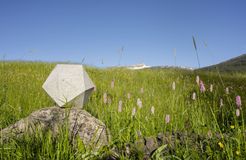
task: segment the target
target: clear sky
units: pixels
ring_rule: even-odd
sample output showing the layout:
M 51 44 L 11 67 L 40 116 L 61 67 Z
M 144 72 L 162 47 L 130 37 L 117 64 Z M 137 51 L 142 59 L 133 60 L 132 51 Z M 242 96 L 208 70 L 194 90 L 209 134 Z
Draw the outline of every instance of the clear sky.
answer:
M 84 63 L 96 66 L 114 66 L 119 64 L 124 65 L 143 63 L 150 65 L 174 65 L 174 47 L 176 50 L 176 63 L 180 66 L 184 66 L 197 67 L 196 55 L 192 41 L 192 35 L 196 40 L 201 66 L 209 65 L 246 53 L 246 0 L 133 0 L 43 0 L 0 0 L 0 59 L 15 60 L 69 61 L 74 62 L 81 62 L 84 58 Z M 122 53 L 122 57 L 120 61 L 120 53 Z

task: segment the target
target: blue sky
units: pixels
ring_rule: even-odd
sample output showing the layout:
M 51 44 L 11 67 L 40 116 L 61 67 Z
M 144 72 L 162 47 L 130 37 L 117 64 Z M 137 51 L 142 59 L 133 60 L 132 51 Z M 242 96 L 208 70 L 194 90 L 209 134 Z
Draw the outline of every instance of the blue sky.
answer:
M 149 65 L 174 65 L 174 48 L 176 49 L 177 65 L 194 67 L 198 66 L 192 40 L 193 35 L 196 39 L 201 66 L 206 66 L 212 64 L 246 53 L 246 9 L 246 1 L 244 0 L 176 0 L 69 0 L 41 0 L 37 1 L 31 0 L 0 0 L 0 59 L 15 60 L 67 61 L 76 62 L 80 62 L 84 59 L 84 63 L 96 66 L 114 66 L 119 64 L 120 50 L 124 47 L 120 64 L 123 65 L 142 63 Z

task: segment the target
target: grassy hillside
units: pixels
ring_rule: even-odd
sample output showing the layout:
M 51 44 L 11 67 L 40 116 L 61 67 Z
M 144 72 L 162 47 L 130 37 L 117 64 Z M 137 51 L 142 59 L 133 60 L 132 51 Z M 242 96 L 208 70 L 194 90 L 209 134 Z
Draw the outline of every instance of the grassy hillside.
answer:
M 246 72 L 246 54 L 243 54 L 239 56 L 226 61 L 222 62 L 218 64 L 202 68 L 201 70 L 216 70 L 218 67 L 219 71 L 225 71 L 223 72 L 231 71 Z
M 92 159 L 104 158 L 105 154 L 110 154 L 112 149 L 117 150 L 117 157 L 121 159 L 143 159 L 143 153 L 136 148 L 132 147 L 129 155 L 125 150 L 127 145 L 132 146 L 139 138 L 139 132 L 145 137 L 156 136 L 160 133 L 176 133 L 192 135 L 197 135 L 204 138 L 189 137 L 181 142 L 179 138 L 174 139 L 174 143 L 168 143 L 157 151 L 152 158 L 155 159 L 159 156 L 163 158 L 184 159 L 205 159 L 209 158 L 216 159 L 240 159 L 246 156 L 246 150 L 244 120 L 245 122 L 246 87 L 245 83 L 246 75 L 241 73 L 233 75 L 224 73 L 220 76 L 212 72 L 197 72 L 173 69 L 138 70 L 134 71 L 120 68 L 114 69 L 101 69 L 86 67 L 88 73 L 96 85 L 96 90 L 92 95 L 89 101 L 83 108 L 105 123 L 109 129 L 112 135 L 112 140 L 110 146 L 103 148 L 95 154 L 82 146 L 74 146 L 68 142 L 68 138 L 66 134 L 54 139 L 49 134 L 41 135 L 37 133 L 35 137 L 26 137 L 20 140 L 16 140 L 8 144 L 1 144 L 0 149 L 1 159 L 85 159 L 85 157 Z M 0 62 L 0 128 L 4 128 L 29 114 L 37 109 L 54 105 L 54 103 L 41 87 L 43 83 L 56 64 L 49 63 L 13 62 Z M 235 102 L 235 96 L 241 96 L 242 102 L 242 106 L 240 110 L 240 116 L 236 116 L 236 112 L 237 106 Z M 196 82 L 197 74 L 204 83 L 206 89 L 205 93 L 200 91 L 200 87 Z M 122 101 L 122 112 L 118 112 L 118 107 L 119 101 Z M 104 95 L 107 95 L 107 103 L 104 103 Z M 137 102 L 138 98 L 142 103 L 142 107 Z M 213 84 L 213 91 L 209 90 L 211 84 Z M 170 117 L 170 123 L 166 119 L 168 114 Z M 134 108 L 136 109 L 136 114 L 132 116 Z M 229 88 L 229 94 L 225 92 L 226 88 Z M 192 99 L 192 94 L 196 94 L 196 98 Z M 112 81 L 114 81 L 114 87 L 112 87 Z M 172 87 L 175 81 L 175 89 Z M 221 105 L 221 98 L 224 104 Z

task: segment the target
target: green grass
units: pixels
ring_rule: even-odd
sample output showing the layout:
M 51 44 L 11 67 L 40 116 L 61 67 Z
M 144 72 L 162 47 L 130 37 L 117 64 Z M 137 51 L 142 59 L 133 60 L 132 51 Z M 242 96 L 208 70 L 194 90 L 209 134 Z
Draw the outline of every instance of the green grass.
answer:
M 199 135 L 204 138 L 200 139 L 191 136 L 184 140 L 184 143 L 179 143 L 175 141 L 174 145 L 168 144 L 156 151 L 152 158 L 190 159 L 243 159 L 246 155 L 246 143 L 244 121 L 246 116 L 245 112 L 246 86 L 245 82 L 246 74 L 242 73 L 224 73 L 221 75 L 215 72 L 200 72 L 172 69 L 150 69 L 134 71 L 121 68 L 109 69 L 100 69 L 89 67 L 85 67 L 91 78 L 96 85 L 96 90 L 91 96 L 89 101 L 83 108 L 106 124 L 110 131 L 112 138 L 110 145 L 96 152 L 92 152 L 84 147 L 83 144 L 72 145 L 68 139 L 68 134 L 62 134 L 58 137 L 54 138 L 48 133 L 39 133 L 19 139 L 15 139 L 8 144 L 1 144 L 0 149 L 1 159 L 95 159 L 104 158 L 111 153 L 110 149 L 117 148 L 118 152 L 118 158 L 123 159 L 142 159 L 143 153 L 132 148 L 130 156 L 125 153 L 125 146 L 128 144 L 134 144 L 138 139 L 137 132 L 141 132 L 144 137 L 155 136 L 159 133 L 178 133 L 192 135 Z M 4 128 L 22 118 L 28 116 L 31 112 L 44 107 L 54 106 L 54 103 L 41 87 L 43 83 L 56 64 L 51 63 L 27 62 L 0 62 L 0 128 Z M 238 118 L 235 113 L 237 107 L 235 101 L 236 95 L 240 95 L 242 100 L 242 107 L 241 114 Z M 206 93 L 201 93 L 198 86 L 195 81 L 198 74 L 205 84 L 206 89 Z M 111 100 L 110 104 L 103 104 L 103 94 L 106 93 Z M 123 108 L 121 113 L 118 112 L 118 104 L 121 99 L 123 103 Z M 139 109 L 136 102 L 139 97 L 142 101 L 143 107 Z M 165 124 L 165 117 L 168 113 L 171 118 L 170 123 Z M 197 98 L 195 101 L 191 99 L 193 92 L 196 92 Z M 132 111 L 134 107 L 137 109 L 136 115 L 132 118 Z M 220 98 L 222 98 L 224 103 L 223 107 L 219 108 Z M 210 83 L 214 85 L 213 93 L 209 91 Z M 226 95 L 225 90 L 226 86 L 230 88 L 230 93 Z M 155 108 L 155 113 L 151 114 L 150 110 L 153 105 Z M 172 83 L 176 82 L 176 89 L 172 91 Z M 115 80 L 115 86 L 111 89 L 111 81 Z M 223 149 L 218 145 L 219 141 L 223 144 Z M 212 137 L 208 137 L 208 132 L 212 132 Z M 127 97 L 128 93 L 132 96 L 129 100 Z M 144 93 L 140 92 L 143 87 Z M 235 126 L 234 130 L 230 126 Z

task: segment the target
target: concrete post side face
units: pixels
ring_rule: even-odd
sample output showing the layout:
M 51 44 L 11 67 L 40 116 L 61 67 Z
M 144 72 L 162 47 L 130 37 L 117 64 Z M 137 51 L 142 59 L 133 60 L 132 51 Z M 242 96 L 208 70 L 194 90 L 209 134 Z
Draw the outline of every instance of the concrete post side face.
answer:
M 83 105 L 87 103 L 90 96 L 93 91 L 93 87 L 92 89 L 87 90 L 80 95 L 78 96 L 73 100 L 74 106 L 81 108 L 82 107 L 83 109 Z

